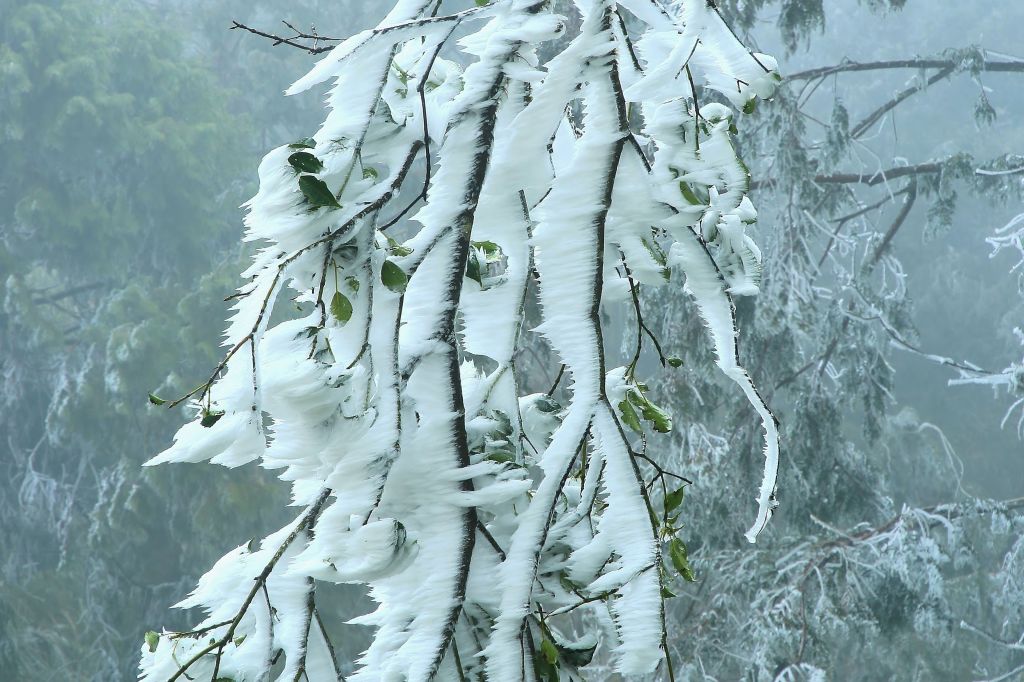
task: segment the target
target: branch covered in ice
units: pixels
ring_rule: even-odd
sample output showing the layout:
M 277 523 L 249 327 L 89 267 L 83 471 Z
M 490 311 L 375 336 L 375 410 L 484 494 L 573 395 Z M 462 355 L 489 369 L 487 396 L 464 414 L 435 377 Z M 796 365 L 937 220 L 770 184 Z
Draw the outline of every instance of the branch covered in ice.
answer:
M 190 632 L 149 633 L 141 665 L 144 680 L 202 676 L 263 680 L 283 655 L 283 679 L 334 680 L 349 664 L 338 664 L 315 602 L 317 581 L 365 585 L 378 608 L 350 622 L 375 627 L 375 636 L 348 679 L 553 679 L 559 669 L 574 675 L 598 656 L 624 674 L 645 674 L 667 665 L 663 600 L 673 579 L 693 580 L 678 520 L 686 479 L 661 465 L 651 433 L 671 431 L 672 419 L 636 374 L 645 339 L 651 339 L 664 366 L 670 363 L 642 317 L 638 288 L 666 286 L 674 271 L 698 303 L 723 372 L 739 386 L 765 430 L 765 465 L 751 543 L 772 516 L 779 453 L 776 421 L 739 361 L 733 297 L 758 293 L 761 252 L 746 230 L 756 219 L 748 172 L 732 144 L 737 111 L 772 93 L 778 78 L 772 57 L 748 52 L 704 0 L 663 5 L 655 0 L 576 0 L 583 24 L 572 37 L 544 0 L 500 0 L 453 14 L 438 13 L 435 1 L 400 0 L 379 26 L 336 43 L 289 93 L 330 82 L 327 119 L 313 136 L 273 150 L 262 160 L 258 193 L 246 205 L 246 238 L 261 246 L 233 301 L 224 359 L 198 388 L 168 404 L 191 404 L 196 416 L 151 463 L 209 461 L 231 467 L 257 460 L 291 483 L 294 503 L 307 509 L 287 528 L 224 556 L 180 606 L 203 608 L 209 617 Z M 615 369 L 606 347 L 606 311 L 634 311 L 639 329 L 633 361 Z M 518 357 L 544 344 L 568 387 L 533 394 Z M 530 301 L 539 303 L 540 325 L 525 330 Z M 601 623 L 588 637 L 574 635 L 581 618 Z M 320 38 L 297 31 L 282 42 Z

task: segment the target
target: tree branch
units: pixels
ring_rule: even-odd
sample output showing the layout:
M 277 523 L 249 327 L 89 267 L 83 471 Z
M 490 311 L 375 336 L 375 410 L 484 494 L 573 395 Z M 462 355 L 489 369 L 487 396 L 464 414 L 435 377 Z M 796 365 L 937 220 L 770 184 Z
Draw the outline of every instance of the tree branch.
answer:
M 937 173 L 943 169 L 943 162 L 927 162 L 908 166 L 900 166 L 871 173 L 841 173 L 816 175 L 813 179 L 813 184 L 861 184 L 872 186 L 897 178 Z M 768 187 L 775 187 L 779 182 L 774 179 L 751 182 L 751 190 Z
M 917 93 L 925 90 L 936 83 L 950 76 L 954 70 L 954 66 L 948 66 L 933 75 L 923 84 L 916 84 L 903 90 L 887 102 L 875 110 L 853 128 L 850 132 L 850 137 L 855 139 L 860 137 L 866 130 L 883 116 L 907 99 Z
M 311 54 L 318 54 L 332 50 L 336 45 L 318 46 L 318 41 L 340 41 L 340 38 L 332 38 L 299 32 L 288 22 L 283 22 L 297 34 L 293 36 L 286 37 L 264 32 L 233 20 L 229 30 L 241 29 L 255 35 L 269 39 L 273 41 L 272 45 L 275 46 L 283 44 L 304 50 Z M 313 40 L 312 44 L 308 45 L 298 42 L 298 40 Z
M 949 68 L 954 70 L 962 66 L 962 62 L 954 59 L 915 59 L 886 60 L 871 62 L 859 62 L 849 61 L 830 66 L 820 67 L 799 72 L 785 76 L 784 80 L 792 81 L 801 80 L 809 80 L 838 73 L 902 69 L 944 69 Z M 985 60 L 983 70 L 987 72 L 1008 72 L 1017 73 L 1024 72 L 1024 61 L 991 61 Z
M 180 666 L 176 673 L 169 678 L 167 682 L 173 682 L 182 676 L 188 677 L 185 671 L 203 657 L 214 650 L 218 650 L 216 654 L 218 665 L 225 646 L 232 640 L 234 633 L 255 597 L 261 588 L 265 588 L 266 582 L 273 570 L 288 548 L 302 532 L 313 528 L 320 513 L 332 492 L 330 488 L 325 488 L 304 514 L 300 521 L 279 547 L 260 573 L 254 580 L 254 584 L 239 609 L 223 637 L 210 643 L 210 645 L 201 650 L 184 664 Z
M 885 253 L 896 234 L 903 225 L 912 209 L 917 197 L 917 184 L 916 180 L 912 180 L 907 189 L 907 196 L 900 211 L 881 241 L 877 246 L 867 264 L 868 269 L 873 267 L 881 258 Z

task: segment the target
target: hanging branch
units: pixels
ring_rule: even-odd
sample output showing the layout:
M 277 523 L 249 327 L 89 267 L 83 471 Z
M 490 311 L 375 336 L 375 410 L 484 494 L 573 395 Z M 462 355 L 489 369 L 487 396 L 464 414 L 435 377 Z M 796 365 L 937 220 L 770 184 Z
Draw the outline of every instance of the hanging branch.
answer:
M 738 361 L 733 290 L 749 291 L 759 276 L 759 259 L 744 225 L 749 224 L 746 175 L 730 140 L 729 106 L 699 101 L 698 87 L 716 89 L 738 109 L 771 91 L 779 79 L 770 56 L 750 54 L 704 0 L 686 0 L 701 32 L 682 64 L 649 48 L 683 32 L 681 14 L 622 3 L 648 26 L 632 37 L 612 0 L 586 0 L 583 25 L 549 60 L 538 57 L 538 47 L 561 37 L 566 27 L 545 0 L 511 0 L 444 15 L 437 0 L 401 1 L 377 27 L 341 41 L 297 30 L 281 37 L 236 23 L 234 27 L 290 47 L 329 53 L 287 91 L 292 94 L 330 81 L 329 114 L 316 134 L 269 152 L 260 166 L 260 190 L 247 205 L 247 239 L 263 242 L 234 305 L 226 355 L 205 383 L 169 405 L 197 396 L 207 407 L 177 434 L 174 445 L 148 463 L 209 461 L 234 466 L 257 459 L 293 484 L 293 497 L 309 509 L 287 536 L 268 536 L 263 546 L 277 548 L 245 596 L 232 597 L 249 554 L 236 550 L 219 561 L 185 602 L 208 610 L 213 641 L 152 632 L 142 660 L 143 680 L 176 679 L 190 672 L 233 678 L 260 678 L 282 658 L 286 678 L 318 682 L 337 675 L 336 654 L 315 606 L 316 581 L 363 584 L 380 608 L 359 620 L 377 630 L 355 673 L 368 678 L 525 680 L 562 673 L 578 676 L 584 643 L 570 641 L 563 626 L 584 611 L 609 613 L 613 648 L 589 649 L 624 674 L 651 674 L 668 653 L 663 589 L 677 577 L 692 580 L 676 510 L 688 479 L 665 466 L 653 434 L 670 432 L 673 420 L 636 375 L 646 336 L 664 367 L 670 365 L 640 306 L 641 287 L 665 286 L 669 268 L 686 280 L 708 320 L 722 370 L 740 387 L 765 427 L 766 463 L 751 542 L 764 527 L 773 509 L 779 440 L 773 416 Z M 537 286 L 542 333 L 561 369 L 548 394 L 525 394 L 514 358 L 535 348 L 523 330 L 527 291 Z M 618 286 L 637 316 L 638 345 L 628 367 L 607 350 L 605 312 Z M 693 113 L 679 105 L 676 86 L 657 76 L 669 70 L 691 85 Z M 487 22 L 453 47 L 463 64 L 441 56 L 456 30 Z M 405 182 L 421 151 L 425 162 L 423 184 Z M 293 291 L 297 312 L 274 305 L 284 290 Z M 252 349 L 251 368 L 230 361 L 246 346 Z M 675 257 L 680 248 L 700 248 L 699 258 Z M 621 254 L 621 272 L 605 260 L 606 253 Z M 400 224 L 409 238 L 400 242 L 389 229 Z M 248 608 L 261 592 L 268 611 Z

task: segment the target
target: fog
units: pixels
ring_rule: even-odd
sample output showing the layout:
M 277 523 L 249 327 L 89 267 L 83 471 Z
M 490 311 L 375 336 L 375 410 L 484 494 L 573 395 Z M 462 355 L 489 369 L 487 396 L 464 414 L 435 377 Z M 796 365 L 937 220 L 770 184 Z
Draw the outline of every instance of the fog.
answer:
M 863 70 L 798 81 L 737 124 L 754 183 L 766 279 L 761 295 L 738 304 L 744 358 L 774 407 L 784 429 L 779 518 L 744 566 L 742 536 L 761 468 L 757 426 L 742 399 L 719 378 L 692 365 L 650 382 L 676 416 L 677 433 L 651 444 L 695 483 L 682 510 L 698 580 L 667 608 L 677 679 L 993 680 L 1022 666 L 1024 627 L 1024 444 L 1022 440 L 1024 277 L 1013 248 L 995 254 L 987 240 L 1024 211 L 1021 184 L 1024 149 L 1024 68 L 988 72 L 957 51 L 979 45 L 990 62 L 1020 62 L 1021 0 L 862 0 L 726 0 L 719 3 L 757 50 L 777 56 L 783 76 L 825 66 L 923 58 L 956 62 L 934 85 L 905 96 L 854 141 L 829 142 L 902 91 L 946 67 Z M 385 4 L 366 0 L 218 2 L 188 0 L 0 0 L 0 679 L 135 680 L 145 631 L 188 628 L 201 615 L 172 608 L 223 553 L 280 527 L 291 517 L 288 486 L 254 463 L 233 470 L 204 463 L 143 468 L 192 413 L 154 404 L 203 382 L 220 359 L 228 302 L 256 246 L 242 242 L 242 204 L 257 191 L 256 169 L 266 151 L 312 134 L 324 117 L 323 88 L 290 98 L 282 94 L 319 57 L 232 26 L 232 21 L 284 37 L 298 30 L 340 38 L 377 23 Z M 982 510 L 953 529 L 924 531 L 932 558 L 912 542 L 870 549 L 889 563 L 864 569 L 863 579 L 821 577 L 818 622 L 782 609 L 761 625 L 774 602 L 764 596 L 788 552 L 868 534 L 903 511 L 947 504 Z M 703 329 L 675 278 L 643 303 L 670 354 L 710 357 Z M 324 587 L 321 610 L 340 635 L 334 640 L 347 675 L 373 632 L 343 622 L 374 607 L 359 587 Z M 912 180 L 837 183 L 820 178 L 951 161 L 962 165 Z M 870 320 L 839 321 L 857 291 L 899 329 Z M 544 391 L 554 372 L 540 360 L 524 360 L 526 381 Z M 834 576 L 859 570 L 851 555 L 813 569 Z M 857 265 L 891 231 L 875 272 Z M 878 201 L 880 208 L 836 227 L 838 218 Z M 692 426 L 722 440 L 702 450 Z M 897 216 L 909 191 L 920 195 L 903 220 Z M 849 194 L 816 196 L 807 187 L 815 183 Z M 631 320 L 623 320 L 618 347 L 631 343 Z M 926 586 L 906 576 L 934 566 Z M 1012 379 L 950 385 L 966 376 Z M 644 356 L 644 371 L 662 373 L 655 356 Z M 999 176 L 974 173 L 977 168 L 1015 171 Z M 952 525 L 970 514 L 944 511 Z M 850 125 L 836 126 L 837 102 Z M 1014 501 L 994 510 L 981 501 Z

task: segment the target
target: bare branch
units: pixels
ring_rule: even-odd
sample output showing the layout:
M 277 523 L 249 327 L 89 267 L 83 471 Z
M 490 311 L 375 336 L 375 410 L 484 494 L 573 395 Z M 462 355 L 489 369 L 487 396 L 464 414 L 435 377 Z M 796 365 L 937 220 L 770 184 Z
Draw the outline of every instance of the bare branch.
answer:
M 311 54 L 317 54 L 330 51 L 335 47 L 334 45 L 318 46 L 317 41 L 337 41 L 341 39 L 303 34 L 297 31 L 295 35 L 288 37 L 281 36 L 261 31 L 236 21 L 232 21 L 232 25 L 229 30 L 240 29 L 261 37 L 273 40 L 272 46 L 277 46 L 282 44 L 301 49 Z M 303 44 L 298 40 L 314 40 L 311 44 Z M 289 23 L 284 23 L 295 30 Z
M 902 69 L 955 69 L 961 66 L 961 62 L 953 59 L 901 59 L 870 62 L 859 62 L 849 61 L 830 66 L 814 68 L 785 76 L 784 79 L 790 81 L 809 80 L 839 73 Z M 985 72 L 1014 73 L 1024 72 L 1024 61 L 990 61 L 986 60 L 983 67 Z

